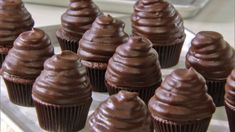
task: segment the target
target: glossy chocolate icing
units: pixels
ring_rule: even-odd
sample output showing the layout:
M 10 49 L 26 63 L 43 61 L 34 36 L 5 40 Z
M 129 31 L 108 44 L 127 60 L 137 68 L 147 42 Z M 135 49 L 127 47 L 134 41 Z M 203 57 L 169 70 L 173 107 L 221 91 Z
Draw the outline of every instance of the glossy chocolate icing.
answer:
M 89 118 L 89 131 L 92 132 L 151 132 L 151 119 L 145 103 L 139 98 L 137 93 L 133 93 L 125 91 L 120 91 L 118 94 L 110 96 L 107 100 L 101 103 L 96 110 Z
M 130 37 L 128 41 L 117 48 L 115 53 L 111 59 L 109 61 L 107 69 L 105 76 L 105 79 L 108 84 L 114 87 L 120 87 L 141 88 L 146 87 L 153 86 L 161 82 L 161 74 L 160 67 L 158 59 L 158 55 L 156 51 L 152 48 L 152 43 L 147 39 L 143 37 L 135 36 L 134 37 Z
M 31 30 L 34 24 L 34 22 L 30 14 L 26 9 L 24 6 L 22 1 L 20 0 L 0 0 L 0 52 L 3 53 L 7 53 L 9 49 L 13 46 L 13 43 L 18 36 L 23 32 L 26 31 Z
M 98 15 L 102 14 L 98 7 L 91 1 L 93 0 L 70 0 L 69 8 L 61 17 L 62 26 L 61 31 L 64 37 L 67 37 L 68 39 L 75 40 L 80 40 L 80 39 L 85 32 L 87 30 L 90 28 L 93 22 L 96 18 Z
M 235 107 L 235 68 L 234 68 L 231 73 L 229 77 L 228 76 L 227 81 L 225 87 L 225 102 Z
M 184 29 L 183 20 L 179 14 L 172 5 L 167 2 L 163 0 L 139 0 L 134 6 L 134 12 L 132 16 L 132 26 L 133 34 L 146 37 L 153 42 L 153 45 L 172 45 L 182 43 L 184 42 L 185 36 Z
M 11 80 L 14 78 L 26 79 L 32 82 L 38 77 L 43 69 L 43 62 L 54 54 L 54 50 L 50 40 L 47 34 L 46 35 L 44 31 L 35 28 L 30 31 L 25 32 L 21 33 L 19 37 L 15 40 L 13 48 L 10 50 L 2 66 L 3 76 L 5 79 L 9 79 Z
M 155 95 L 150 99 L 148 107 L 153 118 L 161 118 L 166 120 L 177 121 L 185 121 L 198 120 L 206 118 L 211 117 L 215 110 L 215 106 L 213 102 L 211 97 L 207 93 L 207 87 L 205 83 L 205 79 L 198 73 L 194 69 L 190 68 L 189 70 L 185 69 L 178 69 L 174 71 L 169 75 L 165 79 L 162 83 L 160 87 L 156 90 Z
M 97 62 L 108 63 L 108 61 L 112 56 L 119 45 L 126 42 L 128 39 L 128 35 L 124 32 L 124 28 L 125 24 L 120 20 L 113 18 L 109 15 L 105 16 L 101 16 L 97 17 L 92 26 L 83 36 L 84 37 L 80 40 L 79 45 L 78 53 L 81 59 L 87 61 Z
M 87 76 L 85 67 L 79 62 L 79 58 L 76 54 L 71 52 L 72 51 L 63 51 L 61 54 L 55 55 L 49 59 L 44 63 L 44 69 L 41 73 L 40 75 L 35 82 L 33 86 L 32 94 L 34 99 L 37 99 L 43 102 L 50 103 L 50 104 L 67 105 L 73 105 L 82 104 L 86 103 L 92 99 L 91 96 L 91 86 L 89 80 Z
M 224 40 L 222 35 L 216 32 L 208 31 L 200 31 L 192 41 L 192 44 L 186 56 L 186 64 L 187 68 L 192 67 L 200 73 L 207 79 L 211 79 L 212 80 L 214 79 L 219 80 L 217 79 L 225 80 L 235 66 L 235 50 Z

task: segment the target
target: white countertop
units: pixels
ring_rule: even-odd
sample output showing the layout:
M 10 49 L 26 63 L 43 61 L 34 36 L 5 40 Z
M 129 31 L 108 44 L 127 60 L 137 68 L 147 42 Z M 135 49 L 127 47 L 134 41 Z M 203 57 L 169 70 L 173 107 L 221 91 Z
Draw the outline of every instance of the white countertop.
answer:
M 229 42 L 231 45 L 235 47 L 234 40 L 234 0 L 211 0 L 208 4 L 196 17 L 188 19 L 185 20 L 185 27 L 196 33 L 203 30 L 210 30 L 219 32 L 224 35 L 225 40 Z M 34 19 L 36 23 L 36 26 L 42 26 L 55 25 L 60 24 L 60 18 L 61 14 L 65 12 L 66 8 L 62 7 L 48 6 L 40 5 L 26 4 L 27 9 L 28 9 L 33 16 Z M 111 13 L 111 15 L 116 16 L 126 16 L 126 14 Z

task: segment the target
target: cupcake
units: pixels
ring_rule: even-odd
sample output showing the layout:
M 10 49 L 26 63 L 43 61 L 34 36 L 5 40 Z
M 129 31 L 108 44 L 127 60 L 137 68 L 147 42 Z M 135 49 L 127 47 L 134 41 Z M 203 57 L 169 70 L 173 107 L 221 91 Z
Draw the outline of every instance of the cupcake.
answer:
M 111 96 L 106 100 L 100 104 L 93 114 L 89 117 L 89 132 L 152 132 L 151 122 L 151 118 L 149 114 L 148 110 L 144 102 L 139 98 L 137 93 L 133 93 L 125 91 L 120 91 L 119 93 Z
M 43 64 L 46 59 L 50 57 L 54 54 L 54 50 L 50 40 L 49 39 L 48 35 L 45 34 L 42 30 L 34 28 L 32 31 L 23 32 L 15 41 L 13 47 L 9 52 L 2 66 L 2 75 L 4 80 L 7 87 L 9 97 L 11 102 L 18 105 L 25 106 L 33 106 L 33 103 L 31 95 L 32 93 L 32 86 L 37 77 L 38 77 L 43 69 Z
M 229 123 L 230 129 L 231 132 L 235 132 L 235 124 L 234 126 L 235 122 L 235 68 L 234 68 L 227 80 L 227 82 L 225 86 L 225 106 L 226 110 Z
M 184 32 L 184 29 L 183 20 L 179 13 L 176 10 L 171 4 L 163 0 L 138 0 L 136 4 L 134 6 L 134 12 L 131 19 L 132 23 L 132 31 L 134 35 L 144 36 L 148 38 L 153 44 L 153 48 L 158 52 L 159 56 L 160 64 L 162 68 L 167 68 L 175 65 L 178 63 L 182 47 L 186 36 Z
M 198 73 L 194 69 L 190 68 L 189 70 L 185 69 L 178 69 L 174 71 L 169 75 L 165 79 L 162 83 L 160 87 L 156 90 L 155 94 L 150 100 L 148 106 L 150 112 L 153 119 L 154 125 L 155 130 L 161 132 L 206 132 L 208 128 L 212 115 L 215 111 L 215 106 L 213 102 L 211 97 L 207 93 L 207 87 L 204 78 Z
M 112 56 L 119 45 L 126 42 L 128 40 L 128 36 L 124 31 L 124 23 L 120 20 L 113 18 L 109 15 L 105 16 L 101 16 L 97 17 L 91 28 L 85 33 L 79 43 L 79 45 L 78 54 L 81 59 L 81 63 L 87 68 L 89 78 L 90 78 L 92 86 L 93 86 L 93 91 L 102 92 L 106 92 L 107 88 L 105 87 L 104 80 L 105 72 L 107 67 L 108 61 Z
M 110 95 L 117 93 L 121 90 L 124 90 L 138 93 L 140 98 L 147 104 L 149 99 L 154 95 L 154 91 L 160 85 L 161 81 L 161 74 L 160 67 L 158 59 L 158 55 L 156 51 L 152 47 L 152 43 L 147 39 L 143 37 L 138 36 L 130 37 L 128 41 L 117 48 L 115 53 L 109 61 L 106 73 L 105 74 L 105 81 L 108 91 Z
M 208 92 L 212 97 L 217 107 L 225 105 L 224 104 L 224 88 L 226 81 L 226 79 L 231 72 L 234 67 L 235 69 L 235 50 L 224 40 L 222 35 L 216 32 L 208 31 L 200 31 L 192 41 L 192 43 L 190 48 L 186 56 L 186 66 L 187 68 L 192 67 L 205 77 L 208 88 Z
M 55 55 L 49 59 L 44 63 L 44 69 L 36 80 L 33 86 L 32 96 L 34 101 L 40 126 L 44 129 L 48 131 L 71 132 L 80 130 L 84 128 L 90 105 L 92 101 L 91 94 L 91 86 L 89 80 L 87 76 L 85 67 L 79 62 L 78 56 L 74 53 L 70 51 L 63 51 L 61 54 Z
M 61 27 L 57 30 L 56 35 L 58 39 L 60 46 L 62 50 L 70 50 L 76 53 L 78 49 L 78 43 L 80 39 L 81 39 L 83 35 L 91 26 L 96 17 L 102 14 L 98 7 L 91 1 L 93 0 L 70 0 L 69 8 L 61 17 Z
M 2 63 L 7 55 L 9 50 L 13 47 L 13 44 L 16 39 L 22 32 L 26 31 L 31 30 L 34 24 L 34 22 L 30 14 L 26 9 L 24 6 L 23 2 L 20 0 L 1 0 L 0 3 L 0 68 L 1 70 Z

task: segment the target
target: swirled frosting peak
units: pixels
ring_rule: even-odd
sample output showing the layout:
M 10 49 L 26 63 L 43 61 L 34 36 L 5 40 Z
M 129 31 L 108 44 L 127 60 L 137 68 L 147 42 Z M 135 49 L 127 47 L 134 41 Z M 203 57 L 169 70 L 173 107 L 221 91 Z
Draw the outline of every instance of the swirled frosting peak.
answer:
M 39 29 L 35 28 L 30 31 L 24 32 L 15 40 L 13 48 L 10 50 L 2 66 L 3 74 L 4 77 L 7 78 L 10 76 L 14 76 L 20 78 L 33 81 L 38 77 L 43 69 L 43 62 L 54 54 L 54 49 L 48 36 L 45 32 Z
M 32 92 L 33 98 L 37 99 L 44 102 L 52 104 L 65 105 L 74 105 L 86 103 L 91 100 L 91 86 L 89 80 L 87 76 L 85 67 L 79 62 L 79 58 L 76 54 L 71 52 L 72 51 L 64 51 L 60 54 L 55 55 L 47 60 L 44 64 L 44 69 L 41 73 L 40 75 L 34 83 Z
M 216 32 L 210 31 L 200 31 L 192 41 L 192 44 L 186 56 L 186 66 L 188 67 L 192 67 L 200 73 L 207 79 L 221 79 L 225 80 L 235 66 L 235 50 L 224 40 L 222 35 Z
M 143 37 L 135 36 L 131 37 L 130 37 L 128 41 L 117 48 L 115 53 L 111 59 L 109 61 L 107 69 L 105 76 L 105 80 L 106 80 L 108 84 L 117 87 L 126 87 L 139 88 L 153 86 L 157 84 L 161 81 L 161 74 L 160 67 L 158 59 L 158 55 L 156 51 L 152 48 L 152 43 L 147 39 Z
M 211 117 L 215 110 L 215 106 L 213 102 L 211 97 L 207 93 L 207 87 L 205 83 L 205 79 L 198 73 L 194 69 L 190 68 L 191 69 L 178 69 L 174 71 L 169 75 L 165 79 L 162 83 L 160 87 L 156 90 L 155 95 L 150 99 L 149 104 L 149 108 L 150 112 L 154 118 L 161 118 L 166 120 L 177 121 L 186 121 L 202 119 L 206 118 Z
M 180 15 L 179 14 L 172 5 L 167 2 L 163 0 L 138 0 L 136 4 L 134 6 L 134 12 L 132 16 L 132 30 L 133 34 L 141 36 L 145 36 L 152 41 L 154 45 L 172 45 L 185 42 L 184 41 L 185 37 L 183 21 Z
M 22 1 L 20 0 L 0 0 L 0 48 L 4 47 L 7 48 L 11 48 L 13 45 L 13 43 L 18 36 L 23 32 L 26 31 L 31 30 L 34 24 L 34 22 L 30 14 L 26 9 L 24 6 Z
M 69 39 L 75 40 L 80 39 L 85 32 L 87 30 L 90 28 L 93 22 L 96 18 L 98 16 L 102 14 L 98 7 L 91 1 L 93 0 L 70 0 L 69 9 L 63 14 L 61 18 L 62 24 L 62 31 L 65 36 L 69 37 Z
M 230 104 L 231 105 L 235 107 L 235 68 L 234 68 L 231 73 L 229 77 L 228 76 L 227 81 L 225 87 L 225 92 L 226 90 L 225 95 L 225 102 Z
M 109 15 L 106 16 L 104 15 L 100 16 L 98 16 L 92 25 L 92 27 L 84 34 L 82 39 L 80 40 L 79 45 L 78 53 L 81 59 L 84 60 L 88 61 L 99 62 L 108 63 L 108 60 L 111 58 L 115 51 L 117 47 L 118 46 L 128 40 L 128 36 L 124 31 L 124 23 L 120 20 L 114 18 Z
M 89 130 L 93 132 L 151 132 L 151 119 L 146 106 L 144 102 L 139 98 L 137 93 L 133 93 L 125 91 L 120 91 L 118 94 L 110 96 L 107 100 L 101 103 L 96 110 L 89 118 Z

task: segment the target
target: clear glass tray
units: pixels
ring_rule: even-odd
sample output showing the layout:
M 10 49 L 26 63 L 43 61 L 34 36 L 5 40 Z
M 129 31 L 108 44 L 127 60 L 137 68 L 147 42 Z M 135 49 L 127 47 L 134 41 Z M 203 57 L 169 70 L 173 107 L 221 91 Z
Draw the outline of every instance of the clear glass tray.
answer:
M 43 131 L 39 126 L 35 109 L 31 108 L 23 107 L 12 104 L 9 100 L 7 92 L 6 87 L 2 79 L 2 77 L 0 77 L 1 95 L 1 103 L 0 107 L 1 111 L 5 114 L 25 132 L 41 132 Z M 226 114 L 224 108 L 225 107 L 221 107 L 216 109 L 216 111 L 210 124 L 210 126 L 208 132 L 229 132 L 228 124 Z M 185 56 L 187 51 L 190 46 L 190 43 L 192 39 L 195 35 L 190 31 L 186 29 L 185 31 L 186 35 L 186 40 L 184 44 L 179 63 L 176 66 L 162 70 L 163 76 L 164 77 L 175 69 L 178 68 L 184 68 L 185 66 L 184 67 Z M 89 115 L 94 112 L 95 108 L 103 101 L 108 97 L 108 93 L 100 93 L 94 92 L 92 93 L 93 101 L 91 107 L 89 111 Z M 40 29 L 42 29 L 46 32 L 47 32 L 51 39 L 53 44 L 54 44 L 56 53 L 60 53 L 60 49 L 58 43 L 58 42 L 55 36 L 55 32 L 58 27 L 58 25 L 56 26 L 43 27 Z M 128 19 L 124 17 L 123 21 L 124 20 L 126 24 L 126 30 L 129 34 L 130 32 L 130 23 Z M 87 132 L 87 127 L 86 127 L 80 132 Z

